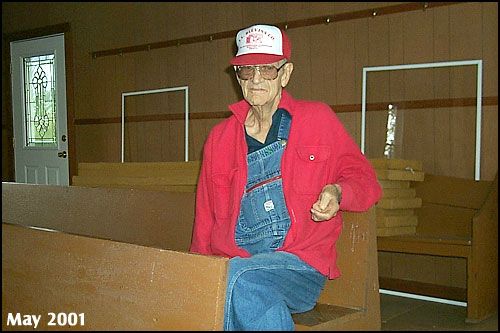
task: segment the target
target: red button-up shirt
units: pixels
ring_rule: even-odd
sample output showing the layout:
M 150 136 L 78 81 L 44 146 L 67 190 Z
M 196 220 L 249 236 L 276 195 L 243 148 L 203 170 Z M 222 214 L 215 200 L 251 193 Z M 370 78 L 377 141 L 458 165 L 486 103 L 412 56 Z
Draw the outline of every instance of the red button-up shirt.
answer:
M 293 253 L 331 279 L 338 277 L 340 272 L 336 264 L 336 253 L 335 244 L 342 229 L 342 213 L 338 214 L 330 220 L 322 222 L 312 221 L 310 209 L 326 184 L 339 184 L 342 189 L 341 211 L 366 211 L 380 199 L 382 191 L 372 167 L 330 107 L 324 103 L 311 101 L 296 100 L 284 89 L 278 108 L 285 108 L 292 115 L 292 120 L 288 142 L 282 158 L 281 169 L 284 195 L 291 220 L 291 225 L 282 247 L 277 250 Z M 250 106 L 244 99 L 228 107 L 234 114 L 217 125 L 211 131 L 204 146 L 203 159 L 197 188 L 195 220 L 190 251 L 196 253 L 229 257 L 239 256 L 248 257 L 249 253 L 236 245 L 234 236 L 236 223 L 239 215 L 241 201 L 247 181 L 247 145 L 245 139 L 244 123 Z

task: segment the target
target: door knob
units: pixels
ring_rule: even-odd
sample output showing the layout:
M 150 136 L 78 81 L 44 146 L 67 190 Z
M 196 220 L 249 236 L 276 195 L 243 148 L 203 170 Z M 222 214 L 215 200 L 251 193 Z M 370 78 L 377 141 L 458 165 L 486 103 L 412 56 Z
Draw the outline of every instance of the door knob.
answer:
M 67 156 L 67 155 L 66 151 L 61 151 L 63 152 L 58 152 L 58 157 L 62 158 L 66 158 Z

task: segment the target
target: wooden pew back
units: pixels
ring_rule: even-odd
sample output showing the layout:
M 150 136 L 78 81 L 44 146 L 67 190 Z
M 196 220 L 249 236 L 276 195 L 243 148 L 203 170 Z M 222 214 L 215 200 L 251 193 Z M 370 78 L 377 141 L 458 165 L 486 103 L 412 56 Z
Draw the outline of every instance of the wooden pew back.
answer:
M 132 189 L 102 188 L 89 188 L 74 186 L 67 187 L 10 183 L 2 183 L 2 218 L 4 223 L 41 227 L 75 234 L 112 240 L 145 246 L 182 251 L 187 251 L 189 247 L 194 217 L 194 193 L 182 192 L 148 191 Z
M 415 182 L 416 195 L 422 199 L 422 207 L 414 211 L 418 217 L 417 234 L 441 236 L 446 235 L 450 236 L 470 239 L 472 236 L 472 219 L 477 213 L 486 199 L 492 183 L 491 181 L 476 181 L 469 179 L 426 174 L 424 182 Z
M 72 185 L 81 186 L 96 187 L 132 188 L 141 189 L 171 191 L 182 192 L 193 192 L 195 191 L 200 168 L 200 161 L 189 161 L 187 162 L 148 162 L 142 163 L 136 162 L 114 163 L 79 163 L 78 168 L 78 175 L 72 177 Z
M 62 329 L 97 330 L 220 330 L 222 326 L 227 264 L 227 259 L 203 256 L 63 233 L 37 230 L 21 226 L 2 223 L 2 232 L 2 330 L 21 329 L 18 325 L 8 325 L 5 319 L 9 313 L 33 314 L 43 316 L 37 329 L 46 330 Z M 49 312 L 78 315 L 74 326 L 49 326 Z

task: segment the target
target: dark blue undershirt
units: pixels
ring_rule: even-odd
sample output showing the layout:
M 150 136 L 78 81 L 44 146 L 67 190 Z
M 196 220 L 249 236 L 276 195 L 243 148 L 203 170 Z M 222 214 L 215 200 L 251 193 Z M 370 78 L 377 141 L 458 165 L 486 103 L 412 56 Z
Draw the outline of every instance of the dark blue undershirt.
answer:
M 272 124 L 264 143 L 262 143 L 249 135 L 248 134 L 245 126 L 245 135 L 248 148 L 248 154 L 249 154 L 263 148 L 272 143 L 276 141 L 278 136 L 279 126 L 283 112 L 288 112 L 284 109 L 280 108 L 275 111 L 272 117 Z

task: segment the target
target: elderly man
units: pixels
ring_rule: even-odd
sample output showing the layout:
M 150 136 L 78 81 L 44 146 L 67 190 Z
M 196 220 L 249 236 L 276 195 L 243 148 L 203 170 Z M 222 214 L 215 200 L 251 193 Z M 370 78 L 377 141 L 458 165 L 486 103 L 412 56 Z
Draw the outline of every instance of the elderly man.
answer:
M 202 165 L 197 189 L 195 222 L 190 252 L 230 257 L 226 295 L 224 325 L 224 330 L 294 330 L 291 314 L 311 310 L 314 306 L 327 278 L 333 279 L 341 275 L 336 263 L 335 243 L 342 229 L 342 210 L 366 211 L 381 197 L 381 189 L 371 166 L 329 106 L 320 102 L 296 100 L 285 90 L 294 68 L 291 62 L 291 43 L 286 33 L 277 27 L 268 25 L 255 25 L 239 31 L 236 37 L 237 53 L 231 61 L 244 98 L 229 107 L 233 114 L 212 129 L 205 144 Z

